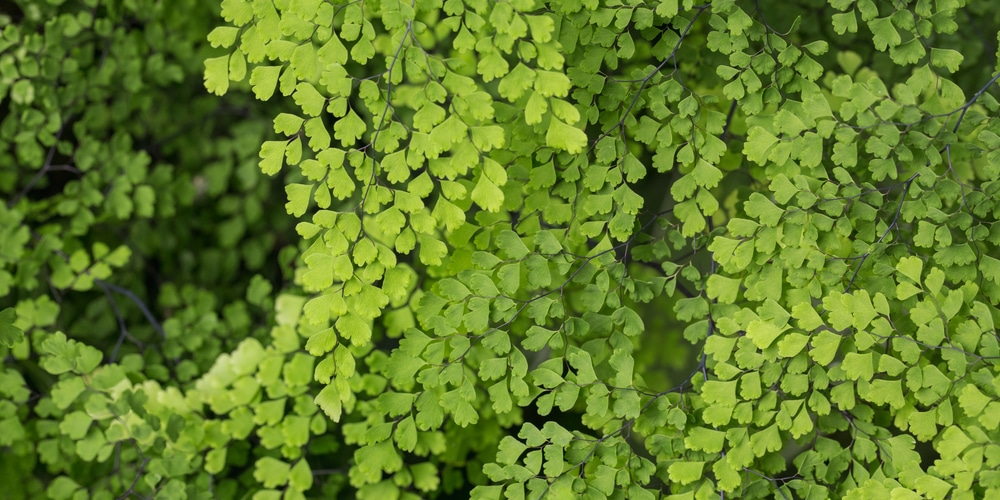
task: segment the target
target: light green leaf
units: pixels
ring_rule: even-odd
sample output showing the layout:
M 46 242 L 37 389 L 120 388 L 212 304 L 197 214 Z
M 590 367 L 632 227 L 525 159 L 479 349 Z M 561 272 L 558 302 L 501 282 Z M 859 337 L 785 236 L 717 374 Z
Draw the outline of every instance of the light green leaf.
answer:
M 205 66 L 204 79 L 205 88 L 210 92 L 220 96 L 225 94 L 229 87 L 229 56 L 221 56 L 219 57 L 206 59 L 204 63 Z
M 690 484 L 701 479 L 704 466 L 704 462 L 685 462 L 679 461 L 672 464 L 668 467 L 668 473 L 671 481 L 676 482 L 682 485 Z
M 229 48 L 236 40 L 237 36 L 239 33 L 239 29 L 235 27 L 221 26 L 213 29 L 208 36 L 208 40 L 212 47 L 221 48 Z
M 583 131 L 577 128 L 566 124 L 555 118 L 551 118 L 546 136 L 546 144 L 554 148 L 566 151 L 572 154 L 580 153 L 587 144 L 587 136 Z
M 253 475 L 255 479 L 266 487 L 271 488 L 282 486 L 288 483 L 291 466 L 287 463 L 271 457 L 263 457 L 256 461 Z
M 282 66 L 257 66 L 252 70 L 249 82 L 256 98 L 263 101 L 269 100 L 273 96 Z

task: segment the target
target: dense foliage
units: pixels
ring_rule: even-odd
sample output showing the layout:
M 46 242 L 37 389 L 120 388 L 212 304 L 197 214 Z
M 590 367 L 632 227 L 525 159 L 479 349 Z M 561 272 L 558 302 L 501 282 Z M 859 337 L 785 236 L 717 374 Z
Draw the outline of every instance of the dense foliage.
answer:
M 1000 122 L 996 88 L 1000 11 L 988 0 L 781 0 L 445 0 L 3 0 L 0 5 L 0 495 L 6 498 L 482 498 L 989 498 L 1000 494 Z

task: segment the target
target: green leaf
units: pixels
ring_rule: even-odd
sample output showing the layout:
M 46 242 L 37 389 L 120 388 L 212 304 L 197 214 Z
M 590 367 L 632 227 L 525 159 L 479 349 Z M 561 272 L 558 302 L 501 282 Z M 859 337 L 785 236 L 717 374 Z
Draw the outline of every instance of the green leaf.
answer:
M 497 185 L 485 175 L 481 175 L 471 193 L 471 198 L 474 202 L 485 210 L 492 212 L 499 211 L 504 201 L 504 197 L 503 193 Z
M 813 336 L 811 340 L 810 357 L 821 366 L 828 366 L 833 360 L 837 353 L 841 340 L 841 336 L 827 330 L 823 330 Z
M 269 100 L 273 96 L 282 66 L 257 66 L 251 72 L 249 82 L 256 98 L 263 101 Z
M 329 418 L 335 422 L 339 422 L 342 414 L 343 408 L 339 392 L 335 385 L 331 384 L 323 388 L 317 395 L 314 402 L 320 407 Z
M 416 448 L 418 436 L 414 420 L 412 416 L 408 416 L 401 421 L 397 426 L 395 434 L 395 438 L 401 451 L 412 451 Z
M 262 145 L 259 155 L 261 159 L 259 166 L 264 174 L 268 175 L 274 175 L 280 170 L 283 164 L 284 155 L 286 144 L 284 141 L 265 141 Z
M 291 467 L 289 464 L 271 457 L 264 457 L 256 460 L 253 476 L 258 481 L 266 487 L 271 488 L 282 486 L 288 483 Z
M 525 114 L 525 122 L 530 125 L 541 123 L 544 116 L 548 109 L 548 101 L 540 94 L 536 92 L 532 92 L 526 105 Z M 560 137 L 555 138 L 563 141 L 567 140 L 564 136 L 568 135 L 573 136 L 575 133 L 571 130 L 563 130 L 563 128 L 573 128 L 563 124 L 559 124 L 556 126 L 564 126 L 556 130 Z M 552 123 L 550 123 L 550 128 L 552 127 Z
M 679 461 L 671 464 L 668 468 L 668 473 L 671 481 L 684 485 L 689 484 L 701 479 L 704 466 L 704 462 L 683 462 Z
M 963 410 L 968 416 L 973 417 L 979 416 L 993 399 L 984 394 L 973 384 L 968 384 L 962 390 L 958 398 L 960 404 Z
M 981 255 L 979 262 L 979 267 L 983 277 L 997 284 L 1000 284 L 1000 259 L 987 255 Z
M 848 377 L 854 380 L 871 380 L 874 374 L 874 366 L 871 352 L 866 353 L 847 353 L 842 364 L 844 370 Z
M 305 122 L 305 135 L 310 138 L 309 147 L 314 151 L 323 151 L 330 147 L 331 142 L 331 138 L 325 124 L 321 118 L 317 117 Z
M 814 55 L 819 56 L 825 54 L 828 50 L 828 42 L 821 40 L 817 40 L 803 45 L 802 48 L 808 51 Z
M 285 206 L 286 211 L 290 214 L 296 217 L 301 217 L 305 212 L 308 207 L 314 187 L 312 184 L 290 184 L 285 186 L 288 202 Z
M 227 455 L 227 448 L 218 448 L 207 451 L 205 462 L 205 471 L 213 474 L 218 474 L 224 469 Z
M 679 2 L 678 0 L 661 0 L 657 3 L 656 14 L 665 18 L 669 19 L 677 15 Z
M 712 274 L 707 281 L 707 293 L 710 298 L 715 299 L 722 303 L 734 303 L 737 299 L 740 289 L 741 280 L 728 278 L 718 274 Z
M 288 485 L 295 490 L 302 492 L 309 490 L 313 484 L 313 473 L 308 463 L 305 459 L 301 459 L 290 469 L 288 480 Z
M 942 459 L 947 460 L 951 460 L 959 457 L 966 448 L 973 443 L 966 433 L 954 426 L 950 426 L 943 431 L 935 447 L 940 454 Z
M 522 347 L 527 350 L 536 352 L 542 350 L 549 342 L 557 332 L 540 327 L 536 325 L 529 328 L 526 339 L 522 343 Z
M 691 174 L 695 181 L 698 185 L 710 189 L 716 187 L 723 177 L 723 172 L 713 165 L 703 160 L 699 160 L 692 171 Z
M 759 349 L 765 349 L 770 346 L 773 341 L 785 330 L 770 321 L 754 320 L 747 326 L 746 334 Z
M 797 320 L 797 324 L 802 330 L 811 331 L 816 329 L 824 324 L 822 319 L 811 304 L 807 303 L 802 303 L 795 305 L 792 309 L 792 317 Z
M 221 26 L 213 29 L 208 35 L 208 40 L 212 47 L 220 48 L 229 48 L 234 44 L 239 33 L 239 29 L 235 27 Z
M 329 40 L 315 53 L 321 62 L 338 64 L 342 66 L 348 62 L 348 53 L 346 48 L 340 39 L 336 34 L 331 34 Z
M 743 152 L 748 159 L 760 165 L 764 165 L 768 158 L 770 152 L 774 145 L 778 143 L 778 138 L 762 127 L 754 127 L 749 130 L 747 140 L 744 146 Z
M 274 118 L 274 131 L 281 134 L 288 135 L 294 135 L 299 133 L 299 131 L 302 127 L 303 120 L 297 116 L 286 113 L 280 113 L 278 116 Z
M 794 357 L 805 348 L 809 340 L 808 336 L 797 333 L 791 333 L 784 336 L 778 343 L 778 352 L 780 357 Z
M 0 345 L 10 348 L 19 343 L 24 339 L 24 332 L 14 324 L 16 318 L 14 308 L 7 308 L 0 311 Z
M 312 85 L 306 82 L 302 82 L 297 85 L 292 95 L 295 103 L 302 108 L 303 112 L 310 116 L 319 116 L 327 102 L 326 98 Z
M 59 429 L 62 434 L 74 440 L 79 440 L 84 438 L 93 422 L 92 418 L 84 412 L 78 411 L 67 414 L 59 425 Z
M 365 345 L 370 341 L 372 333 L 369 325 L 357 314 L 349 313 L 340 317 L 336 322 L 336 328 L 342 337 L 349 340 L 352 345 Z M 378 307 L 378 304 L 369 304 L 369 307 Z
M 764 195 L 755 192 L 751 194 L 749 200 L 745 202 L 744 207 L 748 216 L 756 218 L 765 226 L 776 226 L 784 214 L 784 211 L 779 208 Z
M 536 70 L 535 75 L 534 88 L 537 93 L 545 97 L 564 97 L 568 94 L 570 87 L 570 79 L 564 74 L 559 72 L 540 70 Z
M 873 19 L 867 23 L 873 34 L 873 42 L 877 50 L 885 51 L 889 48 L 899 45 L 902 41 L 900 36 L 893 24 L 890 17 Z
M 250 2 L 243 0 L 222 0 L 221 4 L 222 8 L 222 15 L 225 20 L 233 23 L 239 26 L 246 25 L 253 17 L 253 10 Z
M 547 145 L 557 149 L 563 150 L 569 153 L 574 154 L 580 153 L 587 144 L 587 137 L 585 133 L 579 129 L 566 124 L 555 118 L 551 118 L 545 140 Z
M 80 485 L 69 477 L 60 475 L 53 480 L 46 490 L 48 497 L 54 500 L 68 500 L 72 498 L 79 498 L 74 493 L 82 491 Z
M 220 96 L 225 94 L 229 87 L 229 56 L 222 56 L 220 57 L 206 59 L 204 63 L 205 66 L 204 79 L 205 88 L 210 92 Z
M 512 464 L 516 463 L 521 454 L 527 449 L 526 445 L 511 436 L 506 436 L 500 441 L 496 459 L 500 464 Z
M 298 353 L 293 356 L 291 361 L 285 364 L 283 370 L 285 382 L 289 387 L 303 386 L 308 384 L 312 381 L 313 367 L 313 358 L 302 353 Z
M 498 235 L 496 241 L 497 247 L 505 253 L 510 259 L 522 259 L 528 255 L 530 251 L 520 236 L 515 232 L 508 230 L 503 230 Z
M 691 450 L 698 450 L 710 453 L 716 453 L 722 450 L 725 442 L 725 433 L 700 427 L 694 427 L 687 430 L 684 442 L 685 446 Z M 674 480 L 674 475 L 671 471 L 671 479 Z
M 535 80 L 535 71 L 522 63 L 518 63 L 517 66 L 501 79 L 498 88 L 499 94 L 512 103 L 520 99 L 528 89 L 532 88 Z
M 86 386 L 82 377 L 72 377 L 60 380 L 57 384 L 53 386 L 51 394 L 53 403 L 57 408 L 64 410 L 70 407 L 77 398 L 86 390 Z

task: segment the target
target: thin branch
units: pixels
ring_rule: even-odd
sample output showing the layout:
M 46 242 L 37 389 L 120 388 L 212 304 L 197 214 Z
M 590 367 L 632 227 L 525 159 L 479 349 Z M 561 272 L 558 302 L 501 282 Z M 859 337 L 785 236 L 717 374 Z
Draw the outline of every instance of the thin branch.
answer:
M 412 20 L 409 20 L 400 42 L 386 71 L 386 104 L 381 116 L 378 124 L 375 129 L 371 143 L 372 149 L 372 169 L 370 178 L 364 192 L 359 201 L 359 207 L 363 213 L 366 200 L 372 186 L 375 184 L 377 175 L 376 150 L 376 143 L 382 129 L 385 124 L 389 111 L 392 107 L 391 103 L 393 86 L 392 81 L 392 73 L 400 59 L 401 52 L 405 45 L 409 36 L 412 32 Z M 362 213 L 361 219 L 362 229 L 364 222 L 364 218 Z M 411 7 L 415 6 L 415 0 L 412 1 Z
M 139 465 L 135 476 L 132 482 L 127 490 L 123 494 L 118 497 L 118 500 L 123 500 L 130 497 L 136 493 L 135 488 L 145 469 L 150 460 L 149 458 L 145 458 Z
M 724 125 L 722 135 L 721 133 L 720 138 L 723 142 L 727 142 L 729 137 L 729 132 L 731 124 L 738 106 L 738 100 L 734 99 L 732 102 L 728 111 L 726 121 Z
M 615 130 L 623 126 L 627 118 L 633 110 L 646 87 L 654 76 L 662 70 L 668 62 L 674 59 L 687 35 L 693 27 L 695 23 L 705 11 L 711 7 L 711 4 L 706 4 L 697 8 L 695 15 L 689 22 L 681 34 L 671 53 L 660 62 L 647 76 L 640 80 L 640 86 L 618 123 L 617 123 L 601 134 L 598 138 L 593 141 L 594 147 L 602 139 L 608 136 Z M 629 82 L 629 80 L 619 80 L 619 82 Z
M 111 354 L 109 358 L 109 363 L 114 363 L 125 338 L 128 338 L 141 347 L 142 343 L 133 337 L 128 330 L 123 316 L 118 305 L 111 292 L 109 287 L 104 284 L 99 284 L 108 299 L 119 326 L 120 334 Z
M 1000 72 L 995 75 L 978 91 L 961 108 L 961 113 L 952 131 L 956 133 L 968 110 L 978 99 L 983 94 L 1000 79 Z
M 103 288 L 109 289 L 126 297 L 136 305 L 156 331 L 166 340 L 165 333 L 161 326 L 149 309 L 141 299 L 129 290 L 113 284 L 104 281 L 99 279 L 94 279 L 94 282 Z
M 877 241 L 873 245 L 881 243 L 884 239 L 898 224 L 902 207 L 904 203 L 910 187 L 913 181 L 918 177 L 919 173 L 915 173 L 903 183 L 903 190 L 893 218 L 892 220 Z M 862 255 L 849 283 L 844 292 L 849 293 L 855 283 L 860 271 L 867 259 L 871 253 L 870 249 Z
M 66 128 L 72 119 L 73 113 L 71 113 L 64 119 L 62 124 L 56 133 L 54 142 L 48 151 L 46 157 L 42 166 L 22 190 L 17 193 L 7 204 L 7 208 L 10 208 L 17 204 L 41 179 L 46 173 L 52 169 L 52 162 L 60 140 Z

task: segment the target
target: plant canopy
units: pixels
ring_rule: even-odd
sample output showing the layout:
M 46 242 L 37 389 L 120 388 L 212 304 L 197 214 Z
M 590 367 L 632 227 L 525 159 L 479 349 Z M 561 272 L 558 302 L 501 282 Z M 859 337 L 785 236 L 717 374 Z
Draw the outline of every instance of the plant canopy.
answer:
M 55 0 L 3 0 L 0 11 L 0 497 L 15 499 L 480 499 L 1000 499 L 1000 105 L 998 101 L 1000 12 L 991 0 Z

